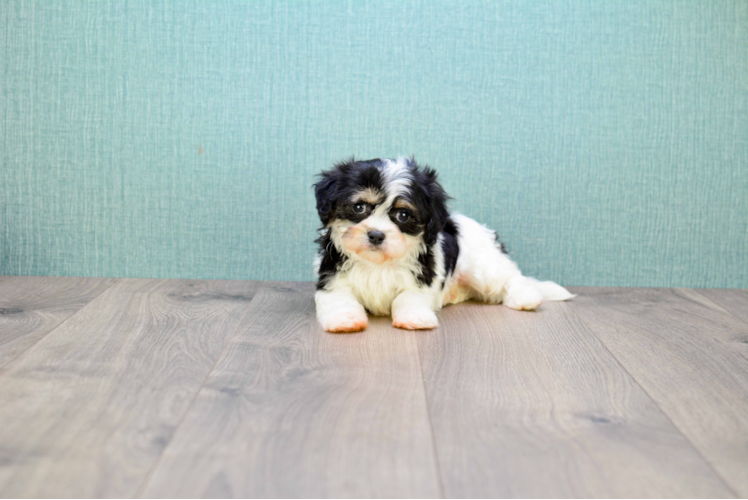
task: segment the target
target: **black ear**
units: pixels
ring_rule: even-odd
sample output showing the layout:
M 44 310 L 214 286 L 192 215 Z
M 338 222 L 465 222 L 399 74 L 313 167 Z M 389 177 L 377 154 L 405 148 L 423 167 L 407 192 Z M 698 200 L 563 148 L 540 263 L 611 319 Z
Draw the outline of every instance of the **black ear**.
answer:
M 449 217 L 449 213 L 447 207 L 447 201 L 449 198 L 441 186 L 438 181 L 436 172 L 432 169 L 426 167 L 423 171 L 424 177 L 424 187 L 428 196 L 429 204 L 430 218 L 426 226 L 424 238 L 427 245 L 433 245 L 436 241 L 440 232 L 444 229 Z
M 323 226 L 327 225 L 329 221 L 331 213 L 334 207 L 336 196 L 337 184 L 340 174 L 340 170 L 337 168 L 327 171 L 320 173 L 321 180 L 314 185 L 318 214 L 322 222 Z

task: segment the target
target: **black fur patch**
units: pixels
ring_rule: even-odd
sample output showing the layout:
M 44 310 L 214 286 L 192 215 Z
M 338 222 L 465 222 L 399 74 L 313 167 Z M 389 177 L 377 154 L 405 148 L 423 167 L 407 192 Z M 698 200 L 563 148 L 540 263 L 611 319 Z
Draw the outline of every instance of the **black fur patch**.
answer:
M 504 243 L 499 240 L 499 236 L 497 232 L 494 231 L 494 235 L 495 243 L 496 247 L 504 254 L 508 254 L 508 253 L 504 244 Z
M 428 167 L 420 167 L 412 159 L 407 162 L 414 180 L 411 186 L 411 197 L 407 200 L 415 206 L 418 220 L 422 225 L 424 233 L 424 240 L 427 246 L 433 245 L 447 222 L 449 215 L 447 209 L 447 202 L 449 198 L 438 181 L 436 171 Z
M 418 283 L 425 285 L 426 287 L 430 287 L 436 274 L 435 267 L 434 256 L 431 247 L 427 247 L 427 251 L 418 255 L 418 260 L 421 266 L 421 271 L 417 278 Z
M 321 259 L 318 276 L 317 290 L 324 289 L 328 282 L 337 272 L 340 267 L 348 258 L 339 252 L 331 240 L 330 234 L 329 230 L 321 235 L 316 241 L 320 246 L 319 254 L 320 252 Z
M 350 201 L 355 193 L 367 189 L 371 189 L 384 193 L 384 186 L 380 168 L 384 162 L 378 159 L 362 161 L 356 161 L 351 160 L 337 164 L 333 169 L 320 173 L 321 180 L 314 185 L 318 212 L 324 228 L 331 220 L 340 219 L 350 220 L 357 223 L 366 218 L 368 214 L 356 214 L 353 209 L 353 205 Z
M 442 232 L 442 248 L 444 257 L 445 275 L 445 281 L 454 271 L 459 254 L 459 246 L 457 241 L 458 235 L 458 229 L 450 217 L 446 223 Z M 444 282 L 442 282 L 442 287 L 444 286 Z

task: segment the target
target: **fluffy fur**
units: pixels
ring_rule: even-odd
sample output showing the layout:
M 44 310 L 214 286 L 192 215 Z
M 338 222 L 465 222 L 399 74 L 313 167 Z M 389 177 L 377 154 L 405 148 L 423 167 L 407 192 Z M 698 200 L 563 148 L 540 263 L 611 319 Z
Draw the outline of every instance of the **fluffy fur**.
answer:
M 446 305 L 474 299 L 490 303 L 500 303 L 517 310 L 534 310 L 545 300 L 566 300 L 574 296 L 554 282 L 542 282 L 523 276 L 517 266 L 507 255 L 495 232 L 463 215 L 449 214 L 446 204 L 448 197 L 438 182 L 436 172 L 428 167 L 419 167 L 413 159 L 399 158 L 344 162 L 325 172 L 314 186 L 318 212 L 322 225 L 318 242 L 320 246 L 315 263 L 318 279 L 315 297 L 318 321 L 329 332 L 348 332 L 364 330 L 368 325 L 367 312 L 376 315 L 391 315 L 395 327 L 407 329 L 431 329 L 439 325 L 435 312 Z

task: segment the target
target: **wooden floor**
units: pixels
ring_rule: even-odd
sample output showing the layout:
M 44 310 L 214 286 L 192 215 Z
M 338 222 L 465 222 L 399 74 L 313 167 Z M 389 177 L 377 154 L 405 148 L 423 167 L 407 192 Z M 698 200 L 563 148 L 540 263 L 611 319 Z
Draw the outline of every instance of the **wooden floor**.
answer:
M 385 318 L 374 319 L 365 333 L 331 335 L 320 330 L 314 318 L 313 285 L 306 283 L 20 277 L 0 277 L 0 497 L 748 497 L 748 290 L 577 288 L 578 297 L 569 303 L 545 303 L 538 312 L 517 312 L 501 306 L 465 304 L 447 307 L 439 314 L 441 326 L 434 331 L 410 332 L 393 329 Z

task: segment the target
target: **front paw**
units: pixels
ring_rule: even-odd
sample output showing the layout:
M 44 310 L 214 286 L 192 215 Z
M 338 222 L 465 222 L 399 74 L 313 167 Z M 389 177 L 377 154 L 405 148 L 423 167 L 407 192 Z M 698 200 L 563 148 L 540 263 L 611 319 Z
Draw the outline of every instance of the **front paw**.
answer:
M 400 310 L 396 312 L 393 312 L 393 326 L 398 328 L 410 330 L 431 329 L 438 327 L 438 321 L 436 315 L 432 310 L 423 308 L 414 308 L 412 309 Z
M 340 311 L 320 321 L 323 328 L 327 331 L 332 333 L 355 332 L 361 331 L 367 328 L 368 324 L 368 319 L 366 313 L 362 311 Z

